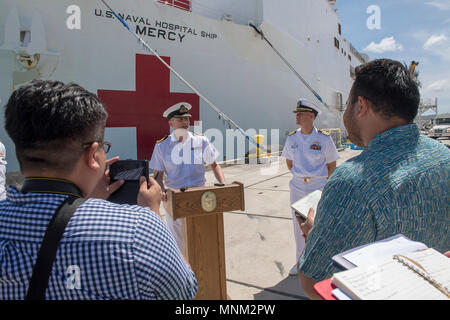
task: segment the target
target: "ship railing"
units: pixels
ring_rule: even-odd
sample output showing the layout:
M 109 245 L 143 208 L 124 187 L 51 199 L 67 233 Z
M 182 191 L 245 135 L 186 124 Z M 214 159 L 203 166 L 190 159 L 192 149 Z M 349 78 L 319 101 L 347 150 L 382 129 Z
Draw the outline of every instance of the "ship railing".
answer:
M 350 50 L 353 54 L 354 55 L 363 63 L 365 63 L 369 62 L 366 58 L 366 57 L 361 54 L 350 42 L 348 42 Z
M 172 6 L 179 9 L 185 10 L 191 12 L 192 10 L 192 1 L 190 0 L 156 0 L 157 2 L 162 3 L 167 5 Z

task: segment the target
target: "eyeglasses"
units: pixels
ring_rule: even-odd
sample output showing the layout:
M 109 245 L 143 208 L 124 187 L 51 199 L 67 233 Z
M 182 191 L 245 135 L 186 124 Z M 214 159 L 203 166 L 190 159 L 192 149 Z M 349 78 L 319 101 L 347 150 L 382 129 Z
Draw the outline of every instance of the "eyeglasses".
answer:
M 103 146 L 105 153 L 108 153 L 110 151 L 112 144 L 110 142 L 104 141 L 93 141 L 91 142 L 87 142 L 82 144 L 83 147 L 86 148 L 91 146 L 94 142 L 98 142 L 99 144 L 99 145 Z

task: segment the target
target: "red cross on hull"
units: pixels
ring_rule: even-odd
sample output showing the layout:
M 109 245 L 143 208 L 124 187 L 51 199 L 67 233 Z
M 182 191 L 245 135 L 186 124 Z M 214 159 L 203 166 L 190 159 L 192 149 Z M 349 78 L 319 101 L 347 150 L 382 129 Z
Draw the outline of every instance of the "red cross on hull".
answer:
M 166 118 L 163 118 L 162 113 L 169 107 L 180 102 L 186 102 L 192 105 L 190 112 L 192 116 L 191 121 L 191 126 L 195 120 L 199 120 L 199 98 L 196 94 L 190 93 L 174 93 L 170 92 L 170 71 L 155 56 L 136 54 L 136 91 L 104 90 L 98 90 L 98 96 L 105 103 L 109 116 L 105 127 L 136 127 L 137 143 L 137 158 L 150 160 L 156 141 L 170 132 L 169 126 Z M 170 57 L 162 57 L 166 63 L 170 64 Z

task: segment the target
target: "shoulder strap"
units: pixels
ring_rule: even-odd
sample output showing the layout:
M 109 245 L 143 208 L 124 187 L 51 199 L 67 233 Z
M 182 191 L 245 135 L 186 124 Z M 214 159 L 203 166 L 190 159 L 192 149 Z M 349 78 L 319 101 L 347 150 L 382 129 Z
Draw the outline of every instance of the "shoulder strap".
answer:
M 318 132 L 324 135 L 329 136 L 330 136 L 330 132 L 326 130 L 320 129 L 322 130 L 318 130 Z
M 156 141 L 156 144 L 158 144 L 162 142 L 168 138 L 168 135 L 166 135 L 166 136 Z
M 65 229 L 71 217 L 79 206 L 87 200 L 87 199 L 73 196 L 69 196 L 59 207 L 48 226 L 40 248 L 29 284 L 26 300 L 44 300 L 47 287 L 59 244 Z

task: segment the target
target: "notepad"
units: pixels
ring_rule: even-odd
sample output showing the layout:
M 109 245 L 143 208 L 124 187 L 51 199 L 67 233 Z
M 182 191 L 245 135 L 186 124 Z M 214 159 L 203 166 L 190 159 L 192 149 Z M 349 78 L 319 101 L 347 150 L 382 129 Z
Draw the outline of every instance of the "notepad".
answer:
M 397 255 L 379 260 L 375 263 L 355 268 L 335 274 L 332 279 L 332 283 L 353 299 L 372 300 L 446 300 L 450 299 L 450 259 L 432 248 L 429 248 L 422 251 L 414 252 L 402 255 Z
M 320 200 L 322 194 L 322 190 L 316 190 L 291 205 L 291 208 L 297 212 L 306 220 L 308 215 L 309 209 L 312 208 L 316 211 L 317 211 L 317 207 Z
M 365 264 L 369 264 L 377 260 L 381 257 L 386 256 L 392 256 L 396 254 L 403 254 L 408 253 L 414 251 L 426 249 L 428 247 L 424 244 L 419 242 L 415 242 L 410 240 L 405 237 L 400 237 L 384 242 L 373 243 L 372 245 L 368 246 L 363 249 L 354 251 L 344 255 L 343 257 L 357 266 L 361 266 Z
M 398 254 L 404 254 L 416 251 L 423 250 L 428 248 L 425 244 L 411 240 L 403 235 L 399 234 L 389 238 L 371 243 L 360 246 L 336 255 L 332 257 L 332 261 L 340 268 L 349 269 L 371 263 L 385 256 L 389 257 Z

